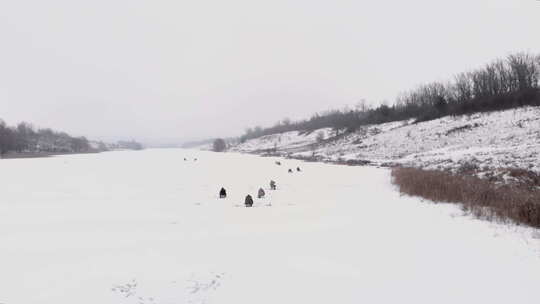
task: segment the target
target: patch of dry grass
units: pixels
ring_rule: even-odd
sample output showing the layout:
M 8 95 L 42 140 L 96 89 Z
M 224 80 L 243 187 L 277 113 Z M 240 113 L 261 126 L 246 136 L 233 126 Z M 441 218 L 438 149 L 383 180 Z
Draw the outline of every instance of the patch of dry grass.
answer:
M 425 170 L 414 168 L 395 167 L 392 171 L 392 179 L 401 192 L 409 195 L 418 196 L 437 202 L 459 203 L 465 211 L 469 212 L 478 217 L 490 220 L 497 219 L 505 221 L 511 220 L 519 224 L 540 228 L 540 193 L 539 189 L 534 189 L 494 183 L 474 176 L 458 174 L 433 170 Z

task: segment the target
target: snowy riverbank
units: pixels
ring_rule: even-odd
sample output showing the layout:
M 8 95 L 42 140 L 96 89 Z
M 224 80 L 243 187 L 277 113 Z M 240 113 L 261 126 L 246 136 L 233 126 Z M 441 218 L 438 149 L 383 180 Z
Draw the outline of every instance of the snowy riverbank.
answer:
M 391 165 L 395 164 L 441 170 L 458 170 L 464 166 L 475 165 L 481 172 L 495 171 L 501 168 L 518 168 L 540 173 L 540 107 L 525 107 L 505 111 L 450 117 L 414 124 L 410 121 L 403 121 L 367 126 L 356 132 L 332 140 L 333 132 L 329 129 L 321 129 L 310 133 L 290 132 L 265 136 L 247 141 L 242 144 L 232 147 L 231 151 L 262 154 L 270 153 L 299 158 L 310 158 L 338 162 L 367 162 L 377 165 Z M 321 133 L 325 141 L 317 142 L 317 135 Z

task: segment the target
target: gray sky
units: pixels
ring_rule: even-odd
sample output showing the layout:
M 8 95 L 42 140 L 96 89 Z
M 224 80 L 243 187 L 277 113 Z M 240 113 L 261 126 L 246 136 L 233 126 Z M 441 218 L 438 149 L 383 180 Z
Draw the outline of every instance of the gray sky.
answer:
M 208 137 L 238 135 L 249 125 L 269 125 L 282 118 L 305 118 L 317 111 L 353 105 L 363 98 L 375 104 L 385 99 L 391 101 L 400 92 L 425 82 L 449 79 L 456 73 L 480 66 L 489 61 L 516 51 L 540 52 L 540 0 L 418 0 L 356 1 L 277 0 L 267 1 L 245 0 L 210 1 L 152 0 L 34 0 L 0 0 L 0 118 L 11 124 L 25 120 L 39 126 L 50 127 L 91 138 L 108 140 L 133 138 L 149 143 L 163 143 Z

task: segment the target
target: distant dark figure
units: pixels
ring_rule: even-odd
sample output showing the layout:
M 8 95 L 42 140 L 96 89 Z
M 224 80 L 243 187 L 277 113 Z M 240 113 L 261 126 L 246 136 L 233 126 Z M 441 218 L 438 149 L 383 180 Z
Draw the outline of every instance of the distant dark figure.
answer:
M 293 173 L 293 170 L 289 168 L 288 171 L 288 173 Z
M 222 198 L 226 198 L 227 194 L 226 195 L 226 190 L 223 188 L 222 187 L 219 193 L 219 197 Z
M 281 165 L 281 162 L 280 161 L 276 161 L 275 164 L 277 165 Z
M 194 161 L 197 161 L 197 158 L 194 158 Z
M 301 169 L 298 167 L 296 168 L 297 172 L 301 172 Z
M 276 190 L 276 182 L 272 180 L 270 182 L 270 189 L 272 190 Z
M 265 197 L 265 191 L 261 188 L 259 188 L 258 193 L 258 198 L 260 199 Z
M 187 158 L 184 158 L 184 161 L 187 161 Z
M 252 199 L 251 195 L 248 194 L 245 199 L 245 206 L 248 207 L 252 207 L 253 203 L 253 199 Z

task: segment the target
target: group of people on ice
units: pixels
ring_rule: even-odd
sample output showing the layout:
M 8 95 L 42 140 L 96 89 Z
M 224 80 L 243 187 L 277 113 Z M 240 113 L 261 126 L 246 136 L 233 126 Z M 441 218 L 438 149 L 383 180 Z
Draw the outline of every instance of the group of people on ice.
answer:
M 254 203 L 253 197 L 249 194 L 245 197 L 245 199 L 244 203 L 246 207 L 252 207 Z M 263 188 L 259 188 L 258 192 L 257 193 L 257 197 L 258 199 L 262 199 L 264 198 L 266 194 Z M 226 189 L 222 187 L 219 192 L 219 197 L 222 199 L 227 197 L 227 193 Z M 276 182 L 272 179 L 269 184 L 270 186 L 270 190 L 275 190 L 277 189 Z M 295 169 L 297 172 L 301 172 L 300 166 Z M 289 168 L 288 171 L 289 173 L 293 173 L 293 169 Z M 281 165 L 281 162 L 277 161 L 275 162 L 277 165 Z
M 244 203 L 246 207 L 252 207 L 254 203 L 252 196 L 249 194 L 245 197 L 245 201 Z M 264 198 L 266 194 L 263 188 L 259 188 L 258 192 L 257 193 L 257 197 L 258 199 L 262 199 Z M 220 191 L 219 192 L 219 197 L 221 198 L 225 198 L 227 197 L 227 193 L 226 189 L 222 187 Z M 276 183 L 273 179 L 270 182 L 270 189 L 272 190 L 276 190 L 277 188 Z
M 275 164 L 279 166 L 281 165 L 281 162 L 280 161 L 276 161 Z M 301 171 L 300 167 L 297 167 L 296 170 L 297 172 L 301 172 Z M 289 168 L 288 171 L 289 173 L 293 173 L 293 169 Z

